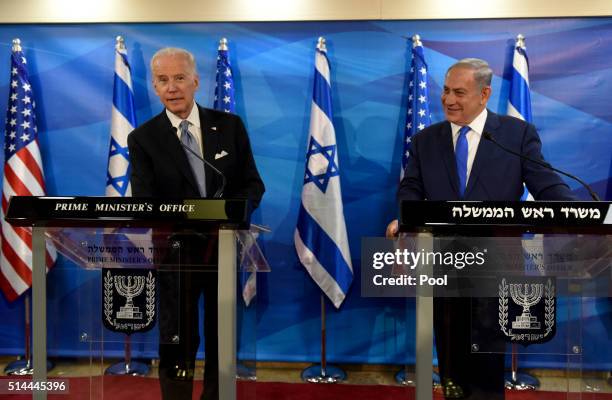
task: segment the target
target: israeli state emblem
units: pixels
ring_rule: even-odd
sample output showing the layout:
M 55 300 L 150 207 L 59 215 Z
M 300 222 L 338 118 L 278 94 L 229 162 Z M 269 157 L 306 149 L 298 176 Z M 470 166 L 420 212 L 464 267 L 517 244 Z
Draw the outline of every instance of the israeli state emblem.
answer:
M 102 270 L 103 276 L 102 288 L 103 292 L 103 318 L 104 326 L 112 331 L 128 334 L 147 331 L 155 325 L 156 315 L 156 271 L 147 269 L 106 268 Z
M 552 339 L 556 332 L 556 303 L 554 278 L 525 278 L 521 277 L 510 281 L 504 278 L 499 285 L 499 325 L 508 342 L 526 345 L 544 343 Z

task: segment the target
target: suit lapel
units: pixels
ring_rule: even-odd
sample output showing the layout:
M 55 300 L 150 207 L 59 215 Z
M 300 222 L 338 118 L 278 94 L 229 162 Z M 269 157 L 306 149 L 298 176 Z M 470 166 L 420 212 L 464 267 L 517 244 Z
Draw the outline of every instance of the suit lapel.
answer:
M 215 164 L 215 157 L 216 151 L 219 147 L 219 138 L 220 132 L 217 131 L 216 121 L 213 120 L 213 115 L 205 110 L 204 108 L 198 106 L 199 110 L 200 122 L 202 134 L 203 152 L 203 158 L 214 166 Z M 217 186 L 216 181 L 216 173 L 209 168 L 206 168 L 206 187 L 208 196 L 212 196 L 216 190 Z
M 452 187 L 457 196 L 459 196 L 458 187 L 459 187 L 456 163 L 456 159 L 453 144 L 451 127 L 449 122 L 445 122 L 438 133 L 441 153 L 440 154 L 446 166 L 449 179 Z
M 475 186 L 481 171 L 485 168 L 489 168 L 494 164 L 490 159 L 492 153 L 493 155 L 495 149 L 495 145 L 483 137 L 481 137 L 477 150 L 470 174 L 464 197 L 467 199 Z M 483 132 L 488 132 L 494 136 L 500 124 L 497 114 L 488 111 L 488 113 Z
M 188 160 L 178 138 L 176 131 L 172 126 L 164 110 L 159 116 L 159 122 L 157 130 L 160 140 L 163 149 L 167 150 L 175 165 L 189 183 L 197 193 L 199 190 Z

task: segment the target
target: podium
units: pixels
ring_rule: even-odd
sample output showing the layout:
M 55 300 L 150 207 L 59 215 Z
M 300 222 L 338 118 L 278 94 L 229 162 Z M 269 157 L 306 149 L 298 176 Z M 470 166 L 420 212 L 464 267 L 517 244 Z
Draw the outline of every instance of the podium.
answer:
M 434 297 L 459 297 L 487 299 L 494 307 L 493 323 L 483 328 L 491 318 L 472 309 L 470 342 L 465 344 L 472 353 L 504 354 L 508 345 L 514 343 L 522 355 L 536 355 L 562 360 L 568 370 L 581 379 L 583 346 L 581 299 L 588 297 L 610 297 L 610 267 L 612 259 L 612 202 L 431 202 L 405 201 L 400 204 L 400 239 L 392 245 L 386 244 L 390 252 L 399 250 L 423 257 L 408 268 L 396 265 L 387 270 L 387 276 L 393 278 L 415 279 L 417 285 L 388 288 L 383 296 L 416 296 L 416 399 L 431 400 Z M 581 389 L 567 383 L 565 399 L 581 398 Z M 425 274 L 432 278 L 419 284 L 419 277 Z M 435 258 L 439 253 L 449 258 L 449 262 Z M 372 274 L 362 270 L 366 281 Z M 431 253 L 433 260 L 425 261 Z
M 41 197 L 15 196 L 10 199 L 6 220 L 14 226 L 32 227 L 32 273 L 33 355 L 34 381 L 46 382 L 47 336 L 46 248 L 51 245 L 90 276 L 94 276 L 101 282 L 100 291 L 90 290 L 80 295 L 83 303 L 100 304 L 103 308 L 98 316 L 74 315 L 80 334 L 80 341 L 92 346 L 98 342 L 100 355 L 104 353 L 104 343 L 124 337 L 122 332 L 135 332 L 129 329 L 156 332 L 155 310 L 171 315 L 169 331 L 173 331 L 175 323 L 177 334 L 167 338 L 158 338 L 159 342 L 178 343 L 185 338 L 181 322 L 181 300 L 168 302 L 163 310 L 154 296 L 162 281 L 172 281 L 176 283 L 177 298 L 182 299 L 180 292 L 188 287 L 189 282 L 181 280 L 184 275 L 196 279 L 201 274 L 212 271 L 217 282 L 219 394 L 222 399 L 236 399 L 237 319 L 237 302 L 239 271 L 246 275 L 269 271 L 269 267 L 250 231 L 250 203 L 242 199 L 180 199 L 73 197 Z M 212 236 L 218 238 L 218 261 L 216 254 L 206 262 L 200 262 L 197 256 L 200 252 L 188 248 L 191 243 L 215 243 L 202 238 Z M 144 271 L 143 277 L 115 275 L 131 269 Z M 48 394 L 43 391 L 33 391 L 33 399 L 44 399 Z M 155 341 L 155 334 L 143 335 L 149 343 Z M 146 322 L 131 325 L 126 323 L 139 318 Z M 101 322 L 116 329 L 118 333 L 111 333 Z M 95 395 L 95 390 L 89 390 L 92 397 L 99 398 L 104 395 Z M 144 296 L 144 303 L 136 303 L 138 296 Z M 217 249 L 207 249 L 210 257 Z M 112 294 L 112 288 L 117 289 L 117 294 Z

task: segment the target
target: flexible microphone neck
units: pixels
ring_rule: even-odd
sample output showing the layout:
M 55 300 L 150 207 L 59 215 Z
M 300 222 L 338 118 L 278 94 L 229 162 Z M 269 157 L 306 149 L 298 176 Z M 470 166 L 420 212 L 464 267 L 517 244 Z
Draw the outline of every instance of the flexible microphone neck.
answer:
M 203 162 L 203 164 L 211 168 L 215 172 L 222 178 L 222 183 L 218 190 L 217 190 L 213 196 L 213 198 L 222 198 L 223 194 L 226 184 L 226 178 L 224 174 L 218 169 L 190 148 L 184 144 L 185 143 L 180 142 L 181 146 L 188 151 L 198 159 Z
M 515 151 L 503 145 L 493 138 L 493 136 L 488 132 L 483 132 L 482 135 L 485 139 L 492 142 L 505 151 L 521 158 L 537 164 L 539 165 L 568 177 L 580 183 L 589 193 L 593 200 L 598 201 L 602 201 L 599 197 L 591 188 L 588 184 L 578 177 L 558 169 L 552 166 L 548 163 L 544 161 L 535 159 L 522 154 Z

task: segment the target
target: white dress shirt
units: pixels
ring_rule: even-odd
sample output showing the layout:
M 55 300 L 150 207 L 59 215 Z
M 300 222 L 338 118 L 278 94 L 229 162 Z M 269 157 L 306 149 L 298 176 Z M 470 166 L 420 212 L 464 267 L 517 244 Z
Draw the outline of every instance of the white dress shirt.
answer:
M 201 127 L 199 115 L 199 111 L 197 105 L 194 101 L 191 111 L 189 115 L 186 119 L 189 123 L 189 131 L 195 139 L 197 143 L 200 150 L 200 155 L 203 156 L 203 144 Z M 182 119 L 166 109 L 166 113 L 172 125 L 175 129 L 179 142 L 181 139 L 181 131 L 179 126 L 183 119 Z
M 477 150 L 481 139 L 488 113 L 486 108 L 468 125 L 471 130 L 467 132 L 466 136 L 468 144 L 467 174 L 466 185 L 467 185 Z M 456 148 L 456 144 L 459 136 L 459 131 L 462 126 L 452 123 L 451 124 L 452 136 L 453 144 L 453 148 Z

